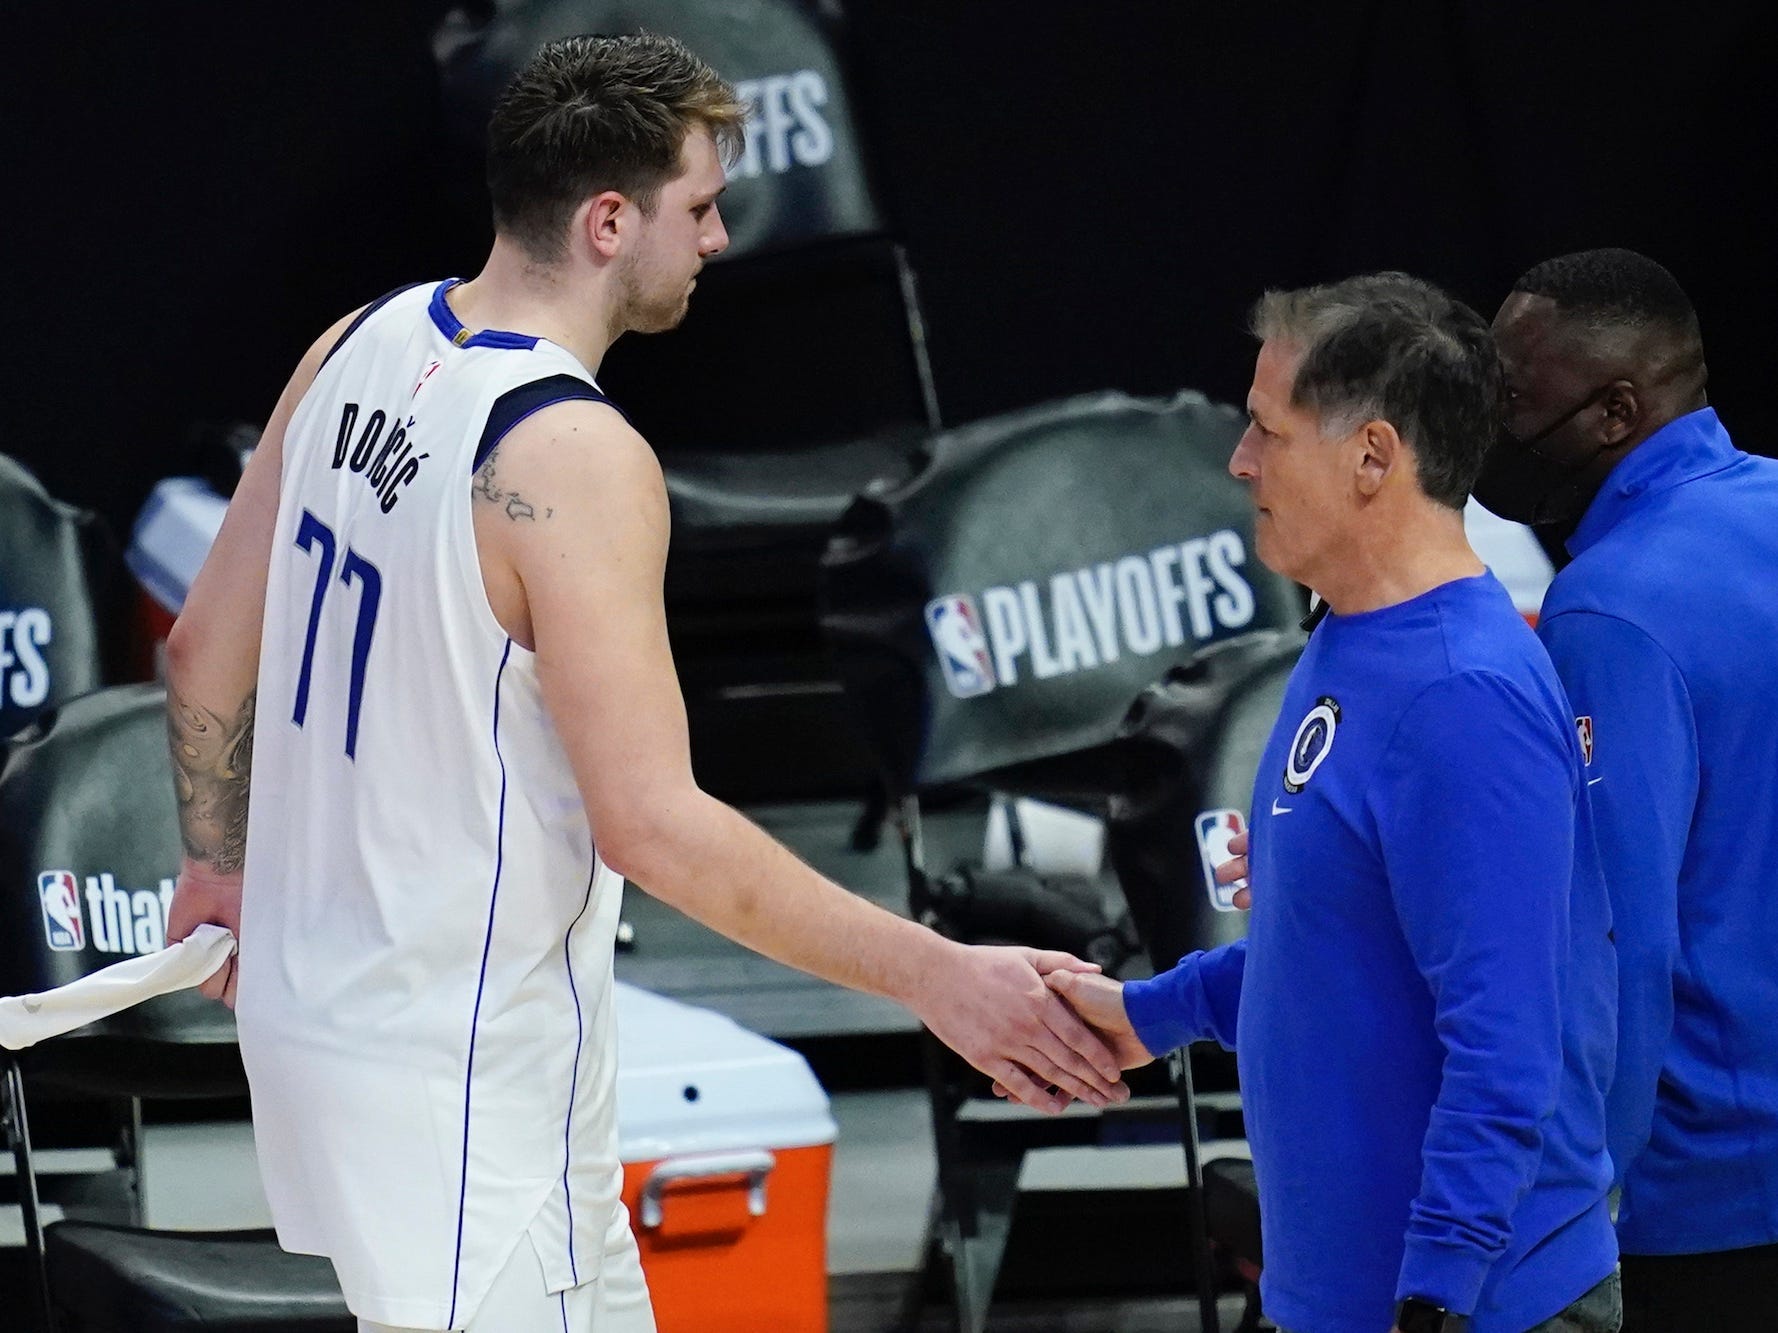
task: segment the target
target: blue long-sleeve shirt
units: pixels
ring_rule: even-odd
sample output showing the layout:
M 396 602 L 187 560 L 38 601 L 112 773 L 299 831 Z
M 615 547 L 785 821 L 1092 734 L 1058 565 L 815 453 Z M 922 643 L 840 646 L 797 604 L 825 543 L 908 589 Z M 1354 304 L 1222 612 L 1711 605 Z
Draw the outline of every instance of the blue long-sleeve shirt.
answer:
M 1612 1271 L 1617 1253 L 1607 1206 L 1604 1093 L 1612 1066 L 1616 978 L 1607 901 L 1593 848 L 1575 724 L 1547 658 L 1493 576 L 1477 576 L 1377 612 L 1327 618 L 1312 638 L 1292 677 L 1253 788 L 1251 860 L 1257 892 L 1246 942 L 1187 958 L 1177 969 L 1126 988 L 1126 1004 L 1144 1043 L 1157 1052 L 1208 1035 L 1237 1050 L 1261 1205 L 1266 1312 L 1278 1323 L 1310 1333 L 1377 1333 L 1390 1327 L 1394 1300 L 1412 1294 L 1473 1315 L 1476 1333 L 1516 1333 L 1556 1313 Z
M 1612 1154 L 1623 1181 L 1618 1233 L 1625 1253 L 1704 1253 L 1778 1241 L 1778 463 L 1737 451 L 1712 410 L 1705 409 L 1671 423 L 1632 451 L 1611 473 L 1568 545 L 1576 559 L 1555 578 L 1538 627 L 1575 709 L 1594 737 L 1589 782 L 1620 952 L 1620 1047 L 1609 1103 Z

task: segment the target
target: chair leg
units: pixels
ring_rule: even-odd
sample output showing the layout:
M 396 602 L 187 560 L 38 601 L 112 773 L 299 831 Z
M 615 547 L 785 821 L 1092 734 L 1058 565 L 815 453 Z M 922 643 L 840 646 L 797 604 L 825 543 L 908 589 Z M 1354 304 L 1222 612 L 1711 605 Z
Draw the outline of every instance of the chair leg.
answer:
M 133 1224 L 144 1227 L 147 1223 L 143 1183 L 142 1154 L 143 1136 L 143 1107 L 141 1098 L 131 1097 L 129 1101 L 129 1115 L 126 1130 L 128 1141 L 124 1152 L 129 1170 L 130 1196 Z
M 1256 1282 L 1248 1281 L 1246 1285 L 1245 1302 L 1241 1321 L 1235 1333 L 1261 1333 L 1262 1306 L 1259 1288 Z
M 1188 1225 L 1203 1333 L 1220 1333 L 1214 1256 L 1210 1245 L 1202 1175 L 1194 1089 L 1190 1061 L 1190 1047 L 1173 1054 L 1171 1062 L 1181 1110 L 1181 1139 L 1187 1178 Z
M 50 1302 L 40 1205 L 31 1147 L 22 1073 L 15 1058 L 7 1058 L 4 1072 L 5 1096 L 4 1121 L 15 1160 L 19 1199 L 28 1253 L 35 1329 L 40 1333 L 55 1333 Z
M 958 1059 L 928 1030 L 920 1036 L 923 1069 L 931 1112 L 937 1170 L 936 1201 L 933 1229 L 949 1262 L 956 1325 L 961 1333 L 981 1333 L 994 1283 L 978 1279 L 969 1249 L 980 1229 L 980 1202 L 964 1149 L 956 1116 L 966 1097 Z M 910 917 L 927 924 L 930 896 L 925 869 L 924 843 L 919 798 L 908 794 L 892 802 L 908 876 Z
M 880 845 L 883 826 L 888 818 L 890 801 L 887 785 L 879 779 L 871 789 L 853 827 L 849 841 L 852 850 L 860 853 L 875 851 Z

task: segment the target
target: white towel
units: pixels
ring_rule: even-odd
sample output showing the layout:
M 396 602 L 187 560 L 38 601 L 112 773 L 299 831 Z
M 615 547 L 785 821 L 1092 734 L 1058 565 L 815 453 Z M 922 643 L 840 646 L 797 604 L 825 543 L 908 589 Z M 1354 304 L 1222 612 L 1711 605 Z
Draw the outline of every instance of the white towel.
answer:
M 63 986 L 38 994 L 0 999 L 0 1047 L 18 1050 L 113 1014 L 155 996 L 201 984 L 227 962 L 235 950 L 235 935 L 224 927 L 206 923 L 197 927 L 189 937 L 156 953 L 128 959 L 89 974 Z

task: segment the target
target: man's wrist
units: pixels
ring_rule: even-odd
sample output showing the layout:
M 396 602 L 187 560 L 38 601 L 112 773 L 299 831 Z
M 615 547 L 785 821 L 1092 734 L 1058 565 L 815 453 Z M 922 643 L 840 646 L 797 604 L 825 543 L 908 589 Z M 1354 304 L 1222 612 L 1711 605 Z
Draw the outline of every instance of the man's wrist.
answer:
M 198 859 L 188 854 L 182 858 L 180 877 L 186 881 L 209 887 L 240 890 L 244 879 L 244 867 L 226 871 L 219 871 L 210 862 Z
M 928 927 L 911 922 L 902 922 L 902 938 L 893 940 L 891 957 L 901 965 L 891 964 L 885 975 L 889 997 L 919 1015 L 932 1002 L 942 981 L 957 972 L 958 956 L 968 947 L 949 939 Z

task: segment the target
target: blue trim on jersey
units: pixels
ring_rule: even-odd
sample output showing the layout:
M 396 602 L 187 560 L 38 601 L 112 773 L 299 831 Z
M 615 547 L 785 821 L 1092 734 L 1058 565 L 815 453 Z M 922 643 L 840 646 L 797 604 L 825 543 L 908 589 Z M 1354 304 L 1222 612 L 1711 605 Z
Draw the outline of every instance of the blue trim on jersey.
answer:
M 573 1062 L 564 1137 L 564 1160 L 563 1181 L 567 1223 L 568 1250 L 571 1272 L 575 1285 L 579 1284 L 577 1264 L 574 1251 L 574 1231 L 571 1190 L 569 1185 L 572 1121 L 578 1082 L 578 1071 L 584 1040 L 584 1022 L 572 967 L 571 944 L 572 931 L 584 916 L 589 906 L 597 874 L 596 854 L 590 875 L 584 904 L 565 934 L 564 953 L 568 981 L 575 1007 L 577 1030 L 576 1050 Z
M 536 346 L 539 337 L 498 330 L 484 330 L 471 334 L 450 308 L 445 298 L 446 291 L 462 281 L 452 277 L 440 283 L 435 290 L 429 304 L 429 313 L 440 332 L 455 346 L 465 348 L 483 347 L 530 350 Z
M 561 374 L 540 379 L 517 387 L 501 395 L 491 408 L 472 463 L 472 474 L 479 469 L 507 434 L 529 416 L 549 406 L 565 401 L 584 400 L 616 405 L 593 385 L 573 375 Z
M 566 1302 L 565 1304 L 566 1291 L 558 1293 L 563 1333 L 570 1333 L 566 1312 Z
M 454 1325 L 460 1275 L 467 1187 L 467 1164 L 470 1124 L 470 1108 L 475 1040 L 491 947 L 495 912 L 503 864 L 504 844 L 504 819 L 507 789 L 507 773 L 499 745 L 499 720 L 500 688 L 513 644 L 508 636 L 495 681 L 492 730 L 494 752 L 500 767 L 501 779 L 496 840 L 496 858 L 486 933 L 471 1028 L 465 1082 L 464 1123 L 458 1220 L 450 1308 L 447 1324 Z
M 352 321 L 336 340 L 324 357 L 321 365 L 325 366 L 327 362 L 370 316 L 395 297 L 423 284 L 417 282 L 403 285 L 384 294 L 365 307 Z

